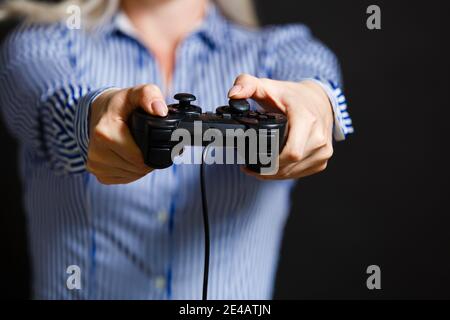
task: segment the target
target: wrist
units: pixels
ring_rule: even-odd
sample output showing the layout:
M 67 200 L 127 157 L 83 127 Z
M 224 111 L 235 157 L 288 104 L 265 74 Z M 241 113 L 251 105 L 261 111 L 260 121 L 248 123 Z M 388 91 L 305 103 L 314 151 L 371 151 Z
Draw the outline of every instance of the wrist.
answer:
M 315 110 L 326 123 L 332 126 L 334 119 L 334 111 L 332 103 L 328 94 L 321 84 L 314 80 L 307 80 L 300 82 L 303 90 L 307 89 L 309 99 L 313 103 L 311 103 Z
M 87 93 L 80 101 L 77 107 L 74 119 L 75 139 L 78 146 L 81 152 L 82 158 L 86 162 L 88 149 L 90 133 L 90 129 L 92 114 L 92 108 L 97 99 L 104 93 L 108 90 L 108 91 L 112 88 L 101 88 L 103 89 L 94 90 Z
M 347 135 L 353 133 L 353 128 L 351 120 L 349 115 L 347 111 L 347 106 L 346 99 L 340 87 L 335 83 L 331 81 L 318 77 L 307 80 L 314 82 L 323 89 L 325 93 L 326 93 L 331 104 L 334 119 L 333 136 L 336 141 L 340 141 L 345 140 Z
M 97 91 L 97 94 L 91 99 L 90 103 L 88 121 L 90 132 L 92 129 L 99 121 L 102 116 L 106 111 L 110 101 L 115 94 L 122 89 L 116 88 L 108 88 Z

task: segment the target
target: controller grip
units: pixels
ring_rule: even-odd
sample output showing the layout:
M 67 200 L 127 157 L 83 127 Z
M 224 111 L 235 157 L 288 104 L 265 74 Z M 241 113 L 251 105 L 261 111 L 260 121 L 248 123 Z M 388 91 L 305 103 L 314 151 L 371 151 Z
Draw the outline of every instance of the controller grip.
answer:
M 175 143 L 171 141 L 172 132 L 177 128 L 178 123 L 178 119 L 166 119 L 152 116 L 144 113 L 140 110 L 135 110 L 130 117 L 129 126 L 131 133 L 137 145 L 141 151 L 146 165 L 154 169 L 165 169 L 173 165 L 171 154 Z
M 256 150 L 252 149 L 249 141 L 246 142 L 245 157 L 246 168 L 253 172 L 260 174 L 270 174 L 271 170 L 278 171 L 278 158 L 286 142 L 286 125 L 281 125 L 276 128 L 267 129 L 266 134 L 262 135 L 257 129 L 257 135 Z M 265 140 L 265 146 L 263 146 L 261 142 Z M 277 144 L 272 145 L 274 141 Z M 251 154 L 253 150 L 255 154 Z

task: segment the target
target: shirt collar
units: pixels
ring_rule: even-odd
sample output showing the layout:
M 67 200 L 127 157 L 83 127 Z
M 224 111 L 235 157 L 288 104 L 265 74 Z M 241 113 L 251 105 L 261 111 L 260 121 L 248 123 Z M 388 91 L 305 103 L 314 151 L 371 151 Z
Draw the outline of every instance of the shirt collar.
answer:
M 222 45 L 226 43 L 227 36 L 226 35 L 228 29 L 229 23 L 216 6 L 210 3 L 207 10 L 206 15 L 201 25 L 191 33 L 191 36 L 197 35 L 209 45 L 214 47 Z M 127 16 L 123 11 L 118 11 L 112 18 L 112 19 L 98 27 L 97 31 L 103 34 L 110 35 L 116 33 L 120 33 L 139 41 L 136 30 Z
M 207 13 L 203 22 L 199 28 L 193 32 L 202 36 L 205 40 L 210 41 L 210 43 L 216 46 L 220 46 L 226 44 L 228 41 L 228 37 L 229 23 L 216 6 L 210 3 Z

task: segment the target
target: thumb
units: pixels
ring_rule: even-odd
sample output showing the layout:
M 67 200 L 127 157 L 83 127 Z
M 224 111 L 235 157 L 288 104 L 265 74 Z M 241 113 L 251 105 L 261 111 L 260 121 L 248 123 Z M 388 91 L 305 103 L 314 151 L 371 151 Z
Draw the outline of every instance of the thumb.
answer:
M 248 74 L 240 74 L 236 79 L 233 86 L 230 90 L 228 94 L 229 98 L 236 99 L 246 99 L 251 98 L 257 100 L 264 100 L 267 94 L 262 83 L 261 79 L 255 77 Z
M 128 113 L 139 107 L 143 109 L 148 113 L 152 115 L 164 117 L 167 116 L 168 110 L 167 106 L 164 100 L 164 96 L 158 86 L 150 84 L 140 86 L 136 87 L 130 89 L 128 95 Z
M 285 109 L 281 101 L 282 94 L 283 90 L 278 81 L 263 78 L 259 78 L 246 74 L 242 74 L 236 78 L 234 85 L 229 92 L 229 98 L 234 99 L 248 99 L 250 98 L 254 100 L 265 110 L 271 112 L 276 112 L 280 110 L 285 113 Z

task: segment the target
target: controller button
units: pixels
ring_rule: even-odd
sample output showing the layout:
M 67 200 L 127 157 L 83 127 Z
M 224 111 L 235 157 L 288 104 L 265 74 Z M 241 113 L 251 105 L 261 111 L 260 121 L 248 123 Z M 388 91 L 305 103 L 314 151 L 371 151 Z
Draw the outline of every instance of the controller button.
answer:
M 190 105 L 191 102 L 196 101 L 196 97 L 194 95 L 187 93 L 179 93 L 175 95 L 174 98 L 180 102 L 180 105 Z
M 233 111 L 237 113 L 241 113 L 248 112 L 250 109 L 250 105 L 248 101 L 244 99 L 230 99 L 229 101 L 229 105 Z
M 226 113 L 227 109 L 226 111 L 227 107 L 225 106 L 220 107 L 216 108 L 216 113 L 219 115 L 223 115 L 221 114 Z
M 197 106 L 193 105 L 191 105 L 191 102 L 196 100 L 196 97 L 194 95 L 187 93 L 179 93 L 174 96 L 175 99 L 179 101 L 179 103 L 177 104 L 170 105 L 169 107 L 173 113 L 177 113 L 187 115 L 198 114 L 199 116 L 202 112 L 201 108 Z

